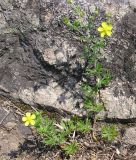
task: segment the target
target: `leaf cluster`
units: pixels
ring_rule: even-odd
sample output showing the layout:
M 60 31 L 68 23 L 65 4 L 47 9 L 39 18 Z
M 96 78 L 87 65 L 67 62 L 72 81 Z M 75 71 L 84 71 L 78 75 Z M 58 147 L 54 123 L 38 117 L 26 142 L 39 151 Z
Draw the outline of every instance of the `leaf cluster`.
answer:
M 72 142 L 68 144 L 65 144 L 63 147 L 63 149 L 67 155 L 71 155 L 76 153 L 77 152 L 79 147 L 77 142 L 75 141 Z
M 68 120 L 62 119 L 59 125 L 55 120 L 51 119 L 47 116 L 43 117 L 42 114 L 43 113 L 37 112 L 35 113 L 36 117 L 36 121 L 35 126 L 37 130 L 37 131 L 42 138 L 44 143 L 47 145 L 54 146 L 59 145 L 60 147 L 63 143 L 64 147 L 64 151 L 65 151 L 68 153 L 74 153 L 77 147 L 75 148 L 73 147 L 77 144 L 75 143 L 70 143 L 69 145 L 65 145 L 65 144 L 70 138 L 72 133 L 86 133 L 90 131 L 91 129 L 91 123 L 89 119 L 88 118 L 84 120 L 80 119 L 76 117 L 71 118 L 73 119 Z
M 117 129 L 116 125 L 104 125 L 101 130 L 102 136 L 102 138 L 111 142 L 114 140 L 115 140 L 115 139 L 118 135 L 119 133 Z

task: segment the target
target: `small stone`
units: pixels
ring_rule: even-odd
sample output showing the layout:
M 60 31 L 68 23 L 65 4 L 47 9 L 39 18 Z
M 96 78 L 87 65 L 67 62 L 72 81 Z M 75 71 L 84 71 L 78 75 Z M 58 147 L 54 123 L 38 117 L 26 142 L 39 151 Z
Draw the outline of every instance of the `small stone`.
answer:
M 9 123 L 5 124 L 5 127 L 8 129 L 6 130 L 11 130 L 15 128 L 17 125 L 15 122 L 7 122 Z
M 44 60 L 50 64 L 51 65 L 56 64 L 56 57 L 54 53 L 54 50 L 52 48 L 48 48 L 46 49 L 45 50 L 43 56 Z
M 60 62 L 67 62 L 67 60 L 64 54 L 61 50 L 56 50 L 55 52 L 56 56 L 56 60 Z
M 125 148 L 121 148 L 120 151 L 121 154 L 126 156 L 128 154 L 128 150 Z
M 120 152 L 119 149 L 116 149 L 116 152 L 119 156 Z
M 132 127 L 127 129 L 126 130 L 126 131 L 123 137 L 123 141 L 126 143 L 133 145 L 136 145 L 136 127 Z
M 48 12 L 44 17 L 45 23 L 48 25 L 53 17 L 53 14 L 50 12 Z
M 88 142 L 84 142 L 84 144 L 86 147 L 90 147 L 90 144 Z
M 31 22 L 34 28 L 39 26 L 40 22 L 38 17 L 36 16 L 38 15 L 33 15 L 32 18 Z
M 104 103 L 104 105 L 106 109 L 106 117 L 111 118 L 126 119 L 131 118 L 135 118 L 136 116 L 136 106 L 135 99 L 134 95 L 129 96 L 125 96 L 128 94 L 129 95 L 130 93 L 129 88 L 127 91 L 127 84 L 125 87 L 125 82 L 123 85 L 123 82 L 119 80 L 117 80 L 113 82 L 112 83 L 111 85 L 110 83 L 110 87 L 100 91 L 101 98 Z M 104 116 L 105 114 L 102 110 L 102 114 L 99 114 Z M 100 117 L 102 117 L 101 115 Z

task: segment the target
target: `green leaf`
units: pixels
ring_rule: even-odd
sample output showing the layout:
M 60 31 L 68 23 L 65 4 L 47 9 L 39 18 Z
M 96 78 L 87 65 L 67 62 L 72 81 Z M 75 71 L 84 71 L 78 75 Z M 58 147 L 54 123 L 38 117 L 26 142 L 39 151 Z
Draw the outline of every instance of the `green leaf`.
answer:
M 80 25 L 80 21 L 79 20 L 75 20 L 72 27 L 74 30 L 77 30 Z
M 98 91 L 96 87 L 92 87 L 85 83 L 83 83 L 81 87 L 82 89 L 83 94 L 87 97 L 91 97 L 89 98 L 96 96 L 97 92 Z
M 87 109 L 93 108 L 94 106 L 94 102 L 90 99 L 89 98 L 85 100 L 84 103 L 84 107 Z
M 93 112 L 98 113 L 103 110 L 104 106 L 103 108 L 103 104 L 99 103 L 97 103 L 97 104 L 91 101 L 92 100 L 88 98 L 88 100 L 87 98 L 84 102 L 84 106 L 87 110 L 88 109 Z
M 75 125 L 73 120 L 66 121 L 62 120 L 61 122 L 61 126 L 62 126 L 64 131 L 68 134 L 69 134 L 76 130 L 76 125 Z
M 81 6 L 79 5 L 75 7 L 75 13 L 77 13 L 80 17 L 84 17 L 85 13 L 81 8 Z
M 116 125 L 104 125 L 101 130 L 102 138 L 104 139 L 112 142 L 118 135 L 119 133 L 117 129 Z
M 97 113 L 98 113 L 104 109 L 104 107 L 102 103 L 98 103 L 94 105 L 96 106 L 93 108 L 93 111 Z
M 108 85 L 111 79 L 111 76 L 109 71 L 107 70 L 102 79 L 101 85 L 102 84 L 104 86 Z
M 68 26 L 72 26 L 71 25 L 70 21 L 68 17 L 64 17 L 63 19 L 63 23 Z
M 42 123 L 43 123 L 43 119 L 41 115 L 43 113 L 39 112 L 35 112 L 34 114 L 36 115 L 35 124 L 34 126 L 37 128 L 39 128 Z
M 73 4 L 74 1 L 72 0 L 67 0 L 68 5 L 69 4 Z
M 99 89 L 108 85 L 111 79 L 111 78 L 110 74 L 108 70 L 104 71 L 103 71 L 102 75 L 99 76 L 101 77 L 97 78 L 97 82 L 96 85 Z
M 86 133 L 90 131 L 91 129 L 91 125 L 90 127 L 91 123 L 90 121 L 87 117 L 85 121 L 83 120 L 81 120 L 77 121 L 77 131 L 81 132 L 82 133 Z
M 69 144 L 64 145 L 63 151 L 64 150 L 65 151 L 67 155 L 71 155 L 76 153 L 78 150 L 78 143 L 74 141 L 75 142 L 72 142 Z
M 89 59 L 88 58 L 90 54 L 90 51 L 88 46 L 86 44 L 83 49 L 83 55 L 85 59 Z M 86 39 L 82 36 L 83 37 L 79 37 L 84 41 Z
M 102 64 L 98 63 L 96 65 L 96 71 L 98 74 L 102 73 L 103 69 L 103 68 Z
M 94 68 L 89 68 L 89 66 L 86 70 L 86 74 L 92 76 L 90 75 L 99 76 L 103 71 L 103 67 L 101 63 L 100 65 L 100 63 L 96 61 L 95 64 L 96 62 L 96 64 Z M 93 59 L 92 58 L 92 60 L 93 60 Z
M 50 146 L 58 145 L 59 144 L 59 140 L 58 136 L 54 133 L 55 134 L 51 134 L 45 137 L 44 136 L 44 141 L 43 142 L 47 145 L 52 145 Z

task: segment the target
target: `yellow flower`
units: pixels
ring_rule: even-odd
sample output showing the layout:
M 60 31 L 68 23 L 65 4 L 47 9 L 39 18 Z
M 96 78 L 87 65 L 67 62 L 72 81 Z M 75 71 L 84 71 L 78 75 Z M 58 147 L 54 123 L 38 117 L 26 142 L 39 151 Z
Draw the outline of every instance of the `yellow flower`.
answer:
M 22 116 L 22 121 L 24 122 L 25 126 L 32 125 L 36 124 L 35 123 L 35 118 L 36 118 L 35 114 L 30 114 L 32 113 L 27 112 L 23 118 Z
M 97 29 L 100 33 L 101 37 L 107 36 L 111 36 L 112 34 L 112 28 L 113 28 L 111 24 L 109 24 L 106 22 L 102 22 L 101 26 L 97 28 L 99 29 Z

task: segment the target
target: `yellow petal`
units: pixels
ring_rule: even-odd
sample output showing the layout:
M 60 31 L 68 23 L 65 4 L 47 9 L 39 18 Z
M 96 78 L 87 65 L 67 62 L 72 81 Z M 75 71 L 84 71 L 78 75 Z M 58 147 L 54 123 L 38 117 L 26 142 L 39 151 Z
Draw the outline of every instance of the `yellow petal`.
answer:
M 29 112 L 27 112 L 26 115 L 27 118 L 31 117 L 31 113 Z
M 107 22 L 102 22 L 102 26 L 103 28 L 107 28 Z
M 35 114 L 32 114 L 31 117 L 31 119 L 35 119 L 36 118 Z
M 29 124 L 29 122 L 27 120 L 25 123 L 25 126 L 28 126 Z
M 105 36 L 105 32 L 101 32 L 101 37 L 104 37 Z
M 31 125 L 35 125 L 35 121 L 33 120 L 31 120 L 30 123 Z
M 112 32 L 110 31 L 106 31 L 106 34 L 109 36 L 113 35 L 112 34 Z
M 22 117 L 22 121 L 24 122 L 28 119 L 25 117 L 26 116 Z
M 107 29 L 111 31 L 113 27 L 111 24 L 107 26 Z
M 104 31 L 103 30 L 102 26 L 101 28 L 100 26 L 97 30 L 100 32 Z

